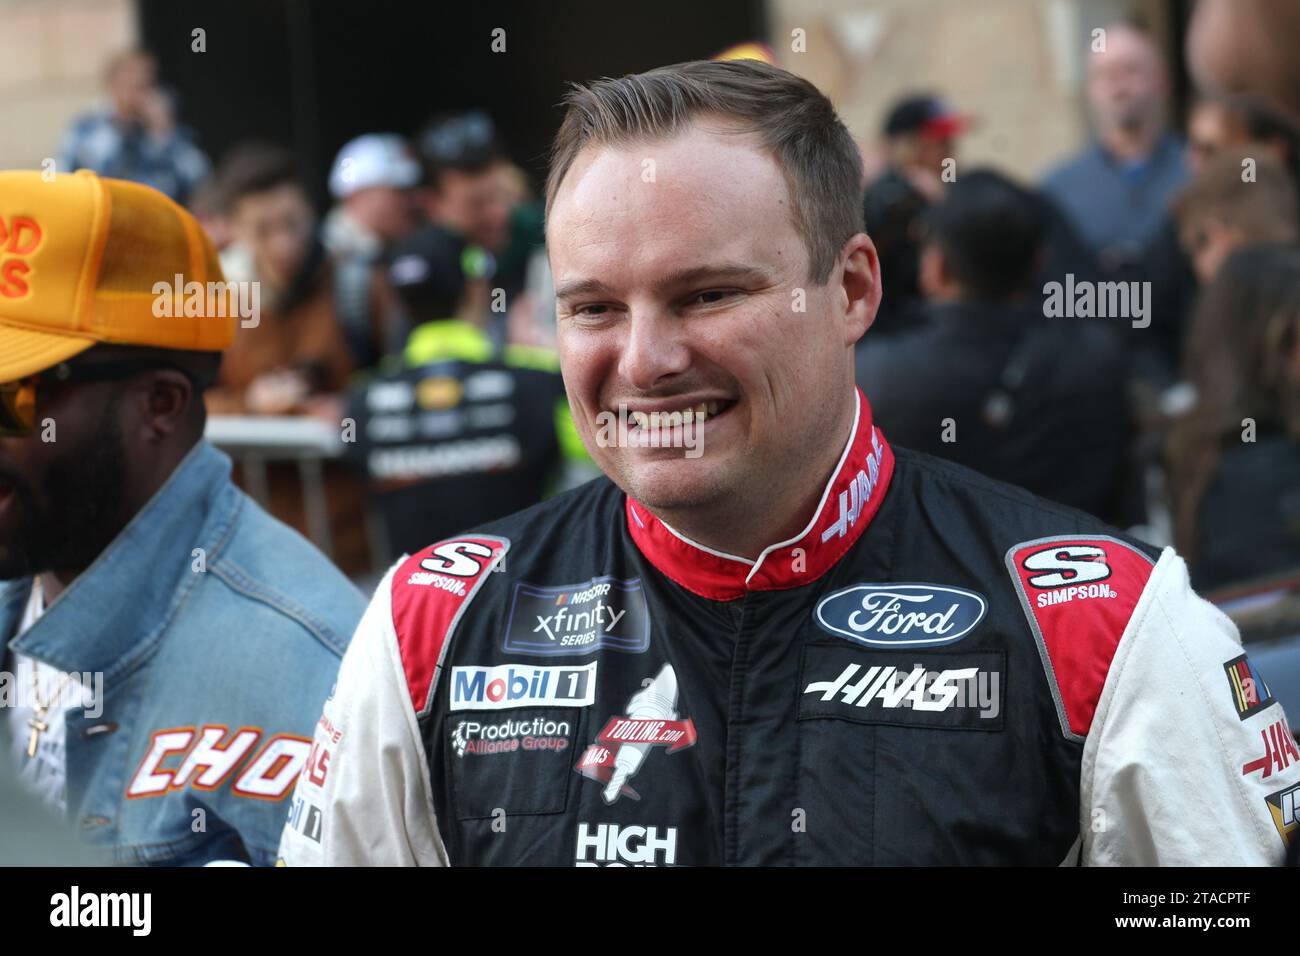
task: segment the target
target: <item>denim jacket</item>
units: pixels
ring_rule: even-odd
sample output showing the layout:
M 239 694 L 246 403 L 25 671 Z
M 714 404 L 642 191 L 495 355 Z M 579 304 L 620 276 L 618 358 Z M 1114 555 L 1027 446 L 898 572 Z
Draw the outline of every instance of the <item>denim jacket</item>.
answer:
M 237 489 L 230 480 L 230 458 L 201 441 L 133 520 L 26 632 L 13 640 L 32 582 L 30 578 L 0 583 L 0 637 L 10 648 L 67 672 L 90 675 L 103 692 L 66 711 L 67 814 L 72 825 L 116 864 L 190 865 L 218 859 L 245 859 L 256 865 L 272 864 L 294 782 L 310 761 L 312 731 L 333 684 L 342 653 L 366 604 L 361 594 L 320 552 Z

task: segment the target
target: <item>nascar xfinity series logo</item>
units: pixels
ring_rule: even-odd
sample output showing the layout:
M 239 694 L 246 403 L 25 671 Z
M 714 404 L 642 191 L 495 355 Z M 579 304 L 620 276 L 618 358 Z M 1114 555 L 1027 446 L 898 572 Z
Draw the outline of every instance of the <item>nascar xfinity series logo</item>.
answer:
M 515 665 L 483 666 L 460 666 L 452 668 L 451 710 L 491 710 L 530 706 L 553 706 L 584 707 L 593 703 L 597 661 L 583 666 L 536 667 Z
M 626 782 L 640 770 L 652 747 L 663 746 L 672 754 L 696 743 L 696 731 L 692 719 L 679 720 L 677 712 L 678 686 L 673 666 L 665 664 L 659 673 L 629 699 L 625 715 L 612 717 L 582 756 L 574 770 L 605 785 L 602 794 L 605 803 L 613 804 L 621 794 L 639 800 L 638 795 Z
M 937 647 L 955 643 L 975 628 L 987 612 L 987 603 L 980 594 L 960 588 L 928 584 L 861 584 L 840 590 L 822 599 L 815 608 L 814 619 L 823 630 L 862 645 L 884 647 Z
M 585 583 L 543 587 L 523 582 L 516 584 L 504 641 L 504 651 L 532 655 L 563 655 L 588 654 L 602 648 L 635 653 L 644 652 L 649 646 L 650 620 L 640 579 L 620 580 L 610 577 L 600 577 Z

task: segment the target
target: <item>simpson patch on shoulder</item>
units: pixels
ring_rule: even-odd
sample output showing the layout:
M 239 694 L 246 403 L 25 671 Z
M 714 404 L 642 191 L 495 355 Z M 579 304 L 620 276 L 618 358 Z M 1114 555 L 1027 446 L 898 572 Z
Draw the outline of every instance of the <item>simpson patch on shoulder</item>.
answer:
M 469 534 L 445 540 L 415 553 L 399 565 L 392 578 L 392 621 L 412 703 L 417 715 L 425 713 L 431 705 L 436 681 L 456 627 L 472 599 L 492 572 L 502 569 L 511 541 L 501 536 Z
M 1154 560 L 1133 545 L 1107 535 L 1062 535 L 1024 541 L 1010 548 L 1004 559 L 1037 644 L 1065 737 L 1079 741 L 1087 735 L 1114 652 L 1154 568 Z

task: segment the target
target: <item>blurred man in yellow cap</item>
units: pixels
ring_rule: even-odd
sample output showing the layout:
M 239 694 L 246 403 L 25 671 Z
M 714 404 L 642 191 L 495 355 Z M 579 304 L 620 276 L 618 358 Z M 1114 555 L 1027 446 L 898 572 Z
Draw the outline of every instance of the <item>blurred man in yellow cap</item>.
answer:
M 190 864 L 225 858 L 270 864 L 289 807 L 285 797 L 304 768 L 323 774 L 328 757 L 310 753 L 309 735 L 363 603 L 359 594 L 308 542 L 269 516 L 230 483 L 230 459 L 204 441 L 204 392 L 240 322 L 256 323 L 256 295 L 225 283 L 212 246 L 191 215 L 153 189 L 84 172 L 50 178 L 36 172 L 0 172 L 0 638 L 6 646 L 0 678 L 0 715 L 13 741 L 7 759 L 25 785 L 57 809 L 114 863 Z

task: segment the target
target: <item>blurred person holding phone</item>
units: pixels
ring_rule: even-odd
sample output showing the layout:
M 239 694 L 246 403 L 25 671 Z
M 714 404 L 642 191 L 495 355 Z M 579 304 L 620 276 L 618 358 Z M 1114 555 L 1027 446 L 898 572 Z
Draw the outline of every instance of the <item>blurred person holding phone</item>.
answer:
M 293 156 L 286 150 L 269 145 L 247 144 L 236 148 L 223 163 L 218 178 L 228 206 L 233 240 L 221 256 L 228 281 L 257 284 L 260 313 L 251 320 L 242 320 L 224 360 L 220 380 L 208 396 L 209 409 L 217 413 L 298 414 L 309 412 L 318 397 L 341 393 L 353 368 L 352 356 L 336 315 L 330 261 L 317 235 L 317 216 L 299 180 Z
M 249 144 L 234 151 L 223 165 L 219 181 L 227 194 L 234 240 L 221 257 L 229 280 L 258 290 L 259 313 L 251 320 L 240 320 L 215 387 L 207 394 L 208 409 L 215 414 L 308 415 L 340 428 L 343 393 L 355 366 L 340 319 L 335 280 L 340 264 L 329 256 L 318 237 L 316 214 L 299 180 L 292 155 L 279 147 Z M 326 460 L 322 464 L 331 558 L 349 575 L 367 574 L 373 567 L 360 482 L 340 461 Z M 266 464 L 268 507 L 281 520 L 304 533 L 311 529 L 297 462 L 274 459 Z M 380 302 L 381 291 L 372 285 L 373 302 Z
M 58 171 L 68 173 L 84 167 L 104 176 L 129 180 L 150 186 L 185 205 L 212 170 L 206 157 L 194 143 L 189 132 L 176 124 L 174 96 L 157 84 L 157 61 L 147 52 L 131 49 L 111 58 L 104 75 L 110 102 L 76 119 L 66 135 L 58 153 Z

